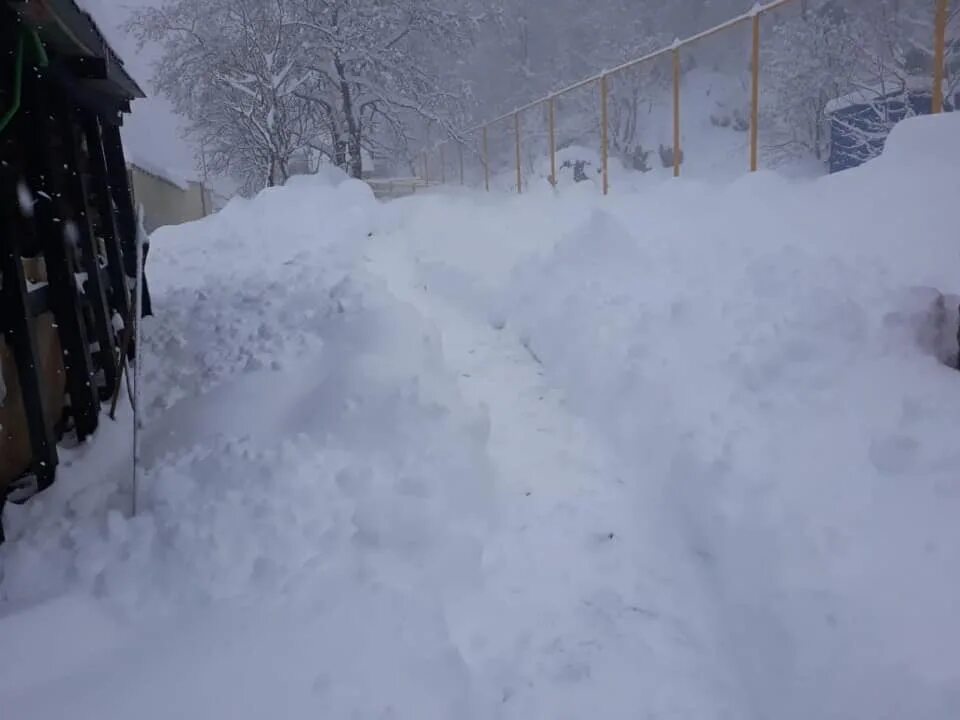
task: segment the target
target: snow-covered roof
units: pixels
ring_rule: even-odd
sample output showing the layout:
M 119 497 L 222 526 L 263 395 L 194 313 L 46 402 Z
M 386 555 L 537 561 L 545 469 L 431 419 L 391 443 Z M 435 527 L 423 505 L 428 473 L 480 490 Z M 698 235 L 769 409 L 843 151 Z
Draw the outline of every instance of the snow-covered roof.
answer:
M 22 21 L 37 31 L 45 47 L 66 56 L 74 56 L 99 58 L 105 61 L 105 74 L 102 78 L 84 76 L 83 81 L 101 93 L 128 101 L 146 96 L 125 67 L 123 61 L 107 40 L 84 0 L 48 0 L 44 2 L 24 3 L 7 0 L 0 3 L 9 5 Z M 124 111 L 129 111 L 129 107 L 123 106 Z
M 824 112 L 828 115 L 849 107 L 880 101 L 904 91 L 930 91 L 930 79 L 919 78 L 907 78 L 905 85 L 901 87 L 894 83 L 883 85 L 864 85 L 849 93 L 829 101 L 825 106 Z
M 136 167 L 145 172 L 178 187 L 183 190 L 189 190 L 190 182 L 197 182 L 198 178 L 192 174 L 166 167 L 144 157 L 140 154 L 134 151 L 127 151 L 129 165 Z

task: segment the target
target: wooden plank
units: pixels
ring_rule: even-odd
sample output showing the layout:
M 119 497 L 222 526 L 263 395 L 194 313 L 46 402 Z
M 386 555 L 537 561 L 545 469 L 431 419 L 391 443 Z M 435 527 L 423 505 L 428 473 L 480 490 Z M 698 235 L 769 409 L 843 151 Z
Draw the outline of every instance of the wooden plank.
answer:
M 50 298 L 63 351 L 70 405 L 78 438 L 82 441 L 96 430 L 98 424 L 99 400 L 95 391 L 89 339 L 82 314 L 81 298 L 76 286 L 76 269 L 73 243 L 77 232 L 64 199 L 64 168 L 70 161 L 58 137 L 60 130 L 55 108 L 50 107 L 48 99 L 59 92 L 40 69 L 25 80 L 24 89 L 23 121 L 28 129 L 24 136 L 28 181 L 37 202 L 34 206 L 34 217 L 46 264 Z
M 55 441 L 52 435 L 52 424 L 45 415 L 41 385 L 39 354 L 32 321 L 34 314 L 30 299 L 37 291 L 28 294 L 21 256 L 20 240 L 29 221 L 18 200 L 22 155 L 21 133 L 25 125 L 16 117 L 0 140 L 0 269 L 3 279 L 0 295 L 0 329 L 3 333 L 14 357 L 27 424 L 32 455 L 31 467 L 42 490 L 53 482 L 58 461 Z M 0 487 L 0 498 L 4 494 Z
M 122 251 L 124 272 L 129 279 L 136 276 L 135 240 L 137 224 L 124 156 L 122 142 L 118 126 L 107 123 L 101 124 L 104 151 L 111 194 L 117 214 L 117 223 L 120 234 L 120 244 Z
M 115 122 L 120 123 L 119 114 L 130 110 L 128 101 L 120 97 L 104 92 L 102 88 L 95 87 L 98 83 L 82 79 L 76 72 L 76 68 L 70 64 L 62 57 L 53 56 L 46 71 L 49 77 L 71 100 L 74 104 L 94 111 L 105 116 L 116 118 Z
M 84 56 L 67 56 L 60 59 L 60 61 L 67 70 L 74 76 L 81 79 L 104 80 L 108 78 L 108 66 L 105 58 Z
M 0 241 L 0 266 L 4 278 L 2 319 L 4 335 L 14 357 L 32 453 L 31 469 L 37 478 L 38 487 L 41 491 L 52 485 L 58 460 L 55 441 L 51 432 L 52 423 L 48 421 L 44 409 L 38 349 L 30 311 L 28 307 L 26 286 L 18 249 L 6 217 Z
M 51 309 L 48 285 L 44 285 L 28 292 L 27 297 L 27 306 L 30 317 L 36 318 Z
M 67 199 L 71 207 L 78 235 L 77 239 L 84 270 L 87 276 L 84 292 L 92 313 L 93 329 L 99 348 L 95 354 L 97 365 L 104 375 L 103 382 L 97 390 L 102 401 L 108 399 L 114 383 L 114 368 L 115 354 L 112 323 L 106 297 L 106 284 L 99 260 L 89 204 L 89 185 L 86 175 L 86 155 L 82 152 L 76 115 L 72 106 L 61 97 L 61 101 L 54 103 L 58 115 L 64 154 L 71 169 L 63 173 Z
M 129 292 L 124 275 L 123 254 L 120 243 L 120 231 L 118 225 L 117 213 L 114 206 L 99 119 L 92 113 L 81 109 L 79 113 L 87 145 L 91 176 L 98 217 L 97 230 L 104 243 L 108 262 L 107 271 L 110 282 L 109 305 L 123 318 L 127 318 L 129 303 Z

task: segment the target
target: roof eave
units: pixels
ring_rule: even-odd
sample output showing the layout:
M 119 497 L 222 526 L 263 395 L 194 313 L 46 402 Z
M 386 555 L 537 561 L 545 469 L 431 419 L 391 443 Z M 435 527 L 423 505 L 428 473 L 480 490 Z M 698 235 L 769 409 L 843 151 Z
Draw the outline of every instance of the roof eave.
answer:
M 106 69 L 106 76 L 101 83 L 107 85 L 101 89 L 129 100 L 145 98 L 145 93 L 126 70 L 121 59 L 108 43 L 90 15 L 79 8 L 74 0 L 0 0 L 13 9 L 23 22 L 36 29 L 44 45 L 63 55 L 103 59 Z

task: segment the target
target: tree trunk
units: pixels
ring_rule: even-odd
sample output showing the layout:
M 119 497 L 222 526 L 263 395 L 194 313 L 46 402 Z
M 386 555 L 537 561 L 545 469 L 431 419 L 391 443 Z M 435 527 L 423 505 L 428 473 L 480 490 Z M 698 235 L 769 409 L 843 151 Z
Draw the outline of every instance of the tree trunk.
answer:
M 350 159 L 349 171 L 352 176 L 358 179 L 362 177 L 362 158 L 360 153 L 361 141 L 361 130 L 354 113 L 352 93 L 346 78 L 344 65 L 339 57 L 335 57 L 334 62 L 340 81 L 340 88 L 343 111 L 347 125 Z
M 267 175 L 266 187 L 275 187 L 275 159 L 271 157 Z
M 346 171 L 348 170 L 347 155 L 347 143 L 342 138 L 338 136 L 335 141 L 334 145 L 335 149 L 335 156 L 334 161 L 336 166 Z
M 359 129 L 355 134 L 351 134 L 350 143 L 351 166 L 350 170 L 351 176 L 358 179 L 362 178 L 363 169 L 362 164 L 362 144 Z

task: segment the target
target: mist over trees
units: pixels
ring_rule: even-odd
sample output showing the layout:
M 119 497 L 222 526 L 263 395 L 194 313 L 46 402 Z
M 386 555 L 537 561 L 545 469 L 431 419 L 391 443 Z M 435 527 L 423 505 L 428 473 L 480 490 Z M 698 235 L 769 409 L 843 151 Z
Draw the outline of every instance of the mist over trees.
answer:
M 752 0 L 462 0 L 168 0 L 164 5 L 132 15 L 129 26 L 140 38 L 163 48 L 153 80 L 169 96 L 203 146 L 211 170 L 237 178 L 248 191 L 282 182 L 293 173 L 312 171 L 321 162 L 332 162 L 359 178 L 374 164 L 379 172 L 411 172 L 420 150 L 439 139 L 461 140 L 462 128 L 523 104 L 581 78 L 646 53 L 751 9 Z M 855 91 L 878 97 L 928 84 L 932 69 L 934 0 L 799 0 L 765 18 L 762 57 L 765 142 L 781 154 L 824 158 L 825 112 L 830 102 Z M 669 90 L 670 76 L 659 66 L 621 78 L 611 105 L 611 151 L 629 159 L 641 152 L 644 115 Z M 750 72 L 747 34 L 734 32 L 684 51 L 684 74 L 698 67 L 737 77 Z M 948 97 L 956 91 L 960 72 L 959 9 L 953 4 L 948 35 Z M 730 108 L 734 126 L 747 109 Z M 577 124 L 577 108 L 565 114 L 565 122 Z M 594 110 L 585 99 L 582 114 L 587 119 Z
M 448 63 L 473 45 L 480 20 L 446 0 L 176 0 L 135 13 L 128 24 L 141 40 L 159 43 L 164 50 L 153 77 L 158 88 L 169 96 L 209 154 L 211 169 L 240 178 L 248 190 L 282 183 L 294 172 L 310 171 L 323 156 L 359 178 L 363 173 L 364 157 L 401 158 L 411 154 L 416 133 L 434 124 L 451 133 L 464 120 L 469 91 L 465 78 L 445 69 Z

